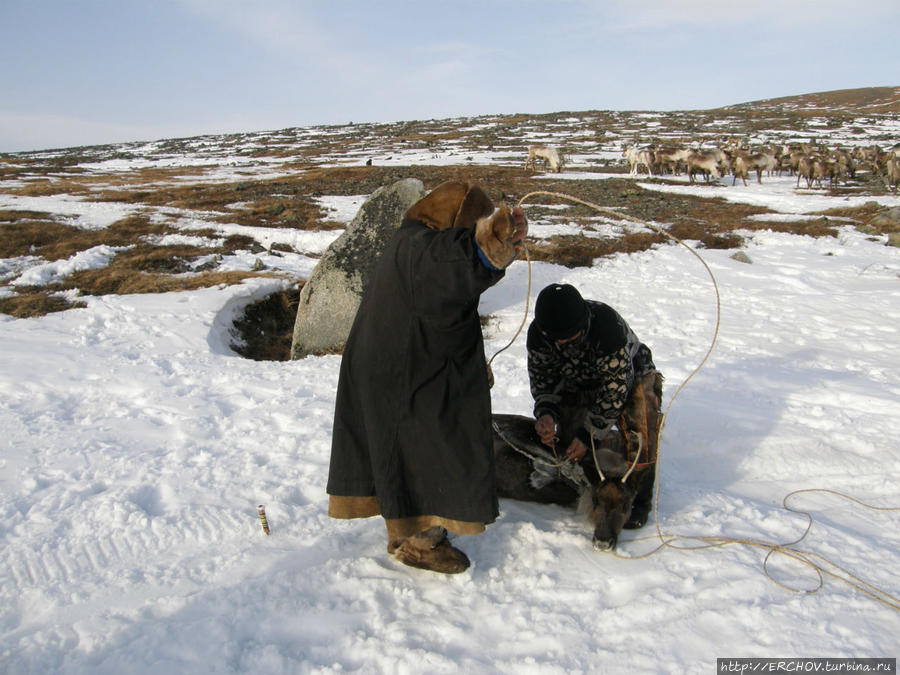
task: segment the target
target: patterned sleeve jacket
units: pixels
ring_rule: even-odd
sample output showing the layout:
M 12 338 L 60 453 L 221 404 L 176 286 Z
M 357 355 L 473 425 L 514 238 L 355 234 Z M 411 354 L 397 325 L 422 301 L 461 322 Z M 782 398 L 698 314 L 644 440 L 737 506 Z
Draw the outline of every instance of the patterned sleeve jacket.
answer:
M 567 395 L 577 395 L 588 403 L 588 428 L 577 434 L 586 441 L 590 432 L 597 437 L 603 436 L 615 423 L 623 408 L 637 378 L 655 370 L 650 349 L 640 341 L 622 317 L 605 303 L 586 300 L 590 313 L 588 328 L 582 338 L 564 345 L 559 345 L 543 333 L 534 322 L 530 325 L 527 339 L 528 367 L 535 419 L 548 413 L 556 420 L 560 420 L 560 407 Z

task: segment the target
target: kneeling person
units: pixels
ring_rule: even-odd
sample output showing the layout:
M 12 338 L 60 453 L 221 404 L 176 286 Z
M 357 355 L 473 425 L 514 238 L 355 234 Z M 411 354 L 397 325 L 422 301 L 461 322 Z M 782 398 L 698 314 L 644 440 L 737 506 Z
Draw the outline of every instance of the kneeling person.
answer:
M 634 453 L 642 453 L 636 461 L 648 464 L 655 462 L 660 419 L 659 409 L 662 393 L 662 376 L 656 370 L 650 349 L 641 342 L 622 317 L 611 307 L 601 302 L 584 299 L 576 288 L 568 284 L 551 284 L 543 289 L 537 298 L 534 319 L 529 328 L 527 341 L 528 367 L 531 391 L 534 401 L 535 431 L 548 448 L 561 440 L 567 460 L 578 462 L 583 458 L 592 444 L 603 439 L 616 425 L 623 438 L 627 463 L 635 460 Z M 653 480 L 644 480 L 641 485 L 625 527 L 631 529 L 642 527 L 647 521 L 653 498 Z

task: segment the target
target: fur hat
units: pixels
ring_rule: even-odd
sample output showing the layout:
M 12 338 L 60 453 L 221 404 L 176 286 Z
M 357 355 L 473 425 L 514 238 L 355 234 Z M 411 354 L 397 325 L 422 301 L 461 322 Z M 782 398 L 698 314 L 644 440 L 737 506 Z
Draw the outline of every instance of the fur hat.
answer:
M 552 340 L 559 340 L 569 338 L 588 325 L 589 309 L 583 298 L 575 287 L 569 284 L 551 284 L 543 289 L 537 297 L 535 308 L 535 321 L 540 330 Z
M 493 202 L 478 185 L 460 181 L 449 181 L 439 185 L 430 193 L 411 206 L 405 214 L 406 218 L 421 221 L 433 229 L 441 230 L 453 227 L 469 227 L 479 219 L 492 214 L 494 210 Z

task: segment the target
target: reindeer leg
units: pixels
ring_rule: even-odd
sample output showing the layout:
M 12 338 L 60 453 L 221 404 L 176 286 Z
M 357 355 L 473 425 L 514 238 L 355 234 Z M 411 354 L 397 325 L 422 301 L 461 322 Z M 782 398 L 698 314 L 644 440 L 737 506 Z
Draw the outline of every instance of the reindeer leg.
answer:
M 638 529 L 644 526 L 648 520 L 652 506 L 655 478 L 655 471 L 651 466 L 637 475 L 638 488 L 633 502 L 630 516 L 623 526 L 623 529 Z

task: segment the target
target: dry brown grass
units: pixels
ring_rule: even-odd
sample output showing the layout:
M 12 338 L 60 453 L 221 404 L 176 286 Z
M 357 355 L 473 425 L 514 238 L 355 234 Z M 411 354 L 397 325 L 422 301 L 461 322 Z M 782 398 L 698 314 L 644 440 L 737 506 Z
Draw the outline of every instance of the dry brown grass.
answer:
M 214 219 L 224 223 L 234 223 L 247 226 L 282 227 L 301 229 L 313 229 L 324 220 L 324 215 L 310 193 L 307 182 L 298 177 L 268 181 L 245 181 L 229 183 L 148 186 L 120 189 L 105 189 L 93 197 L 95 201 L 143 204 L 219 213 Z M 242 205 L 237 208 L 230 207 L 237 203 Z
M 18 289 L 18 295 L 0 298 L 0 312 L 17 318 L 31 318 L 43 316 L 50 313 L 62 311 L 78 307 L 85 307 L 84 303 L 76 302 L 71 303 L 63 297 L 48 294 L 43 287 L 38 289 Z
M 153 235 L 162 235 L 175 231 L 167 226 L 150 222 L 146 216 L 134 215 L 118 221 L 103 229 L 93 230 L 86 230 L 58 223 L 51 219 L 40 218 L 34 219 L 19 218 L 3 226 L 3 236 L 0 240 L 0 257 L 14 257 L 28 255 L 40 256 L 49 261 L 66 259 L 77 253 L 99 245 L 126 246 L 139 242 L 142 237 Z
M 187 177 L 200 175 L 207 171 L 210 167 L 183 167 L 138 169 L 119 173 L 87 173 L 77 169 L 67 168 L 61 172 L 56 166 L 40 165 L 32 168 L 16 170 L 26 184 L 20 187 L 6 190 L 10 194 L 21 196 L 49 196 L 65 194 L 92 198 L 104 191 L 113 192 L 117 190 L 139 193 L 141 189 L 148 190 L 159 184 L 171 183 L 175 184 Z M 51 175 L 35 176 L 40 172 Z
M 20 221 L 39 220 L 49 220 L 53 217 L 49 213 L 26 210 L 4 210 L 0 209 L 0 224 L 5 223 L 15 223 Z
M 281 197 L 267 197 L 255 200 L 245 208 L 233 210 L 216 218 L 220 222 L 255 227 L 280 227 L 306 230 L 313 229 L 337 229 L 345 226 L 339 223 L 324 221 L 321 209 L 310 198 L 294 197 L 289 199 Z
M 900 231 L 900 226 L 896 222 L 884 221 L 878 218 L 886 209 L 874 201 L 859 207 L 830 209 L 822 213 L 824 218 L 840 218 L 849 220 L 855 223 L 859 230 L 875 234 L 888 234 Z
M 163 293 L 239 283 L 248 277 L 273 275 L 259 272 L 214 272 L 191 273 L 191 263 L 200 257 L 250 248 L 256 241 L 250 237 L 235 235 L 227 238 L 221 247 L 201 247 L 185 245 L 158 246 L 145 241 L 144 237 L 175 232 L 167 226 L 150 222 L 147 217 L 140 215 L 130 216 L 100 230 L 83 230 L 44 219 L 47 214 L 5 211 L 0 213 L 4 236 L 0 240 L 0 257 L 8 258 L 29 255 L 39 256 L 49 261 L 66 259 L 79 252 L 102 244 L 127 248 L 119 252 L 107 268 L 78 271 L 60 282 L 43 287 L 16 287 L 16 295 L 0 299 L 0 312 L 21 318 L 34 317 L 83 305 L 69 302 L 55 293 L 74 289 L 85 295 Z
M 75 229 L 55 222 L 46 214 L 39 214 L 31 212 L 24 212 L 2 211 L 0 215 L 0 227 L 2 227 L 2 237 L 0 237 L 0 258 L 10 258 L 31 255 L 43 255 L 42 251 L 46 248 L 54 246 L 61 241 L 65 241 L 66 237 Z M 58 258 L 47 258 L 53 260 Z
M 393 166 L 323 167 L 307 170 L 300 179 L 314 191 L 323 194 L 345 195 L 370 194 L 379 188 L 407 178 L 421 179 L 428 191 L 442 182 L 452 180 L 478 182 L 493 196 L 502 198 L 506 195 L 525 193 L 523 181 L 530 182 L 531 174 L 523 169 L 512 167 L 455 165 L 440 166 Z
M 237 284 L 248 278 L 263 276 L 277 276 L 271 273 L 263 273 L 236 271 L 224 272 L 208 272 L 179 276 L 160 273 L 147 273 L 136 270 L 126 264 L 118 264 L 114 261 L 109 268 L 77 272 L 67 278 L 61 283 L 48 288 L 54 290 L 79 289 L 83 294 L 96 296 L 105 295 L 151 294 L 194 290 L 221 285 L 232 285 Z
M 557 235 L 544 240 L 528 243 L 529 255 L 533 261 L 553 262 L 571 268 L 589 266 L 598 258 L 619 253 L 631 253 L 647 249 L 666 240 L 665 236 L 655 233 L 636 233 L 617 238 L 598 238 L 576 235 Z
M 27 185 L 17 189 L 13 193 L 18 195 L 31 197 L 52 196 L 62 194 L 66 194 L 76 196 L 84 196 L 88 195 L 90 191 L 82 182 L 65 179 L 54 180 L 46 179 L 35 179 L 29 181 Z
M 900 113 L 900 87 L 871 87 L 820 92 L 746 103 L 734 107 L 758 110 L 776 106 L 797 106 L 801 108 L 810 108 L 811 112 L 834 111 L 853 113 Z
M 271 273 L 233 271 L 229 272 L 207 272 L 180 276 L 168 274 L 142 272 L 133 265 L 133 261 L 124 261 L 117 258 L 108 268 L 76 272 L 59 283 L 38 287 L 16 287 L 17 295 L 0 299 L 0 312 L 19 318 L 36 317 L 85 305 L 76 301 L 71 303 L 63 297 L 54 294 L 60 291 L 77 290 L 82 294 L 95 296 L 110 295 L 153 294 L 186 291 L 217 286 L 225 286 L 237 284 L 248 278 L 263 276 L 278 276 Z
M 769 222 L 753 221 L 746 224 L 745 228 L 751 230 L 770 230 L 776 232 L 781 232 L 791 234 L 804 235 L 816 237 L 836 237 L 838 234 L 838 227 L 841 223 L 825 218 L 821 218 L 813 220 L 792 222 Z

